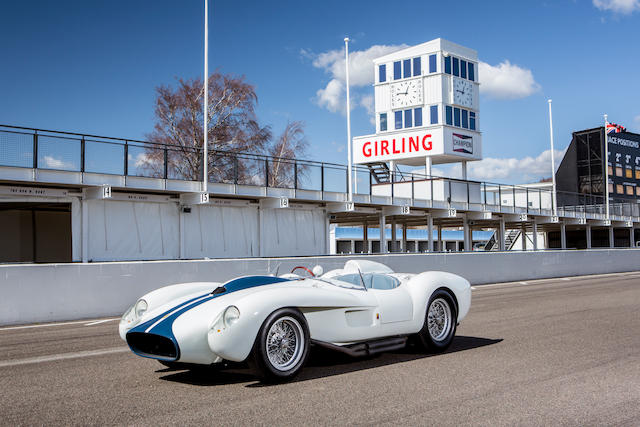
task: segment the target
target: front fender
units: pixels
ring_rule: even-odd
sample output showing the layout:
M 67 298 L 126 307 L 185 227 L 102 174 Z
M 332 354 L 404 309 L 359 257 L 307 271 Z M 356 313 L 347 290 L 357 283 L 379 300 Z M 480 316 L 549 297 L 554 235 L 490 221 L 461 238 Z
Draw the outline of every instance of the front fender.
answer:
M 418 324 L 422 326 L 426 312 L 426 305 L 433 292 L 440 288 L 445 288 L 452 292 L 457 301 L 457 322 L 462 321 L 468 313 L 471 302 L 471 287 L 469 282 L 462 277 L 451 273 L 438 271 L 428 271 L 417 275 L 413 277 L 408 281 L 407 285 L 413 297 L 414 305 L 414 313 L 416 313 Z
M 212 326 L 208 333 L 207 340 L 212 351 L 225 359 L 233 361 L 243 361 L 249 356 L 261 326 L 270 314 L 279 309 L 287 307 L 302 309 L 312 307 L 332 308 L 337 307 L 354 307 L 371 305 L 371 301 L 367 302 L 365 293 L 359 298 L 348 292 L 342 292 L 336 289 L 328 289 L 323 287 L 301 286 L 294 286 L 287 287 L 274 287 L 270 289 L 261 289 L 225 305 L 235 305 L 241 313 L 239 320 L 230 327 L 226 327 L 220 319 L 214 319 Z

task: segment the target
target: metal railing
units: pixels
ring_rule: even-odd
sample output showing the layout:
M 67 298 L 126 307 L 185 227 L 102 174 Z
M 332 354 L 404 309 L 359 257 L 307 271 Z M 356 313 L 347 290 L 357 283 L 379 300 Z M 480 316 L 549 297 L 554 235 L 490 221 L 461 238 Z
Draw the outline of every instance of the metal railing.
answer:
M 4 125 L 0 125 L 0 166 L 55 170 L 194 181 L 202 181 L 202 149 L 163 144 L 145 141 Z M 499 212 L 526 213 L 551 215 L 553 199 L 551 189 L 466 180 L 414 173 L 397 170 L 389 172 L 391 183 L 376 183 L 373 174 L 367 167 L 355 166 L 355 195 L 391 197 L 391 201 L 424 201 L 431 207 L 444 204 L 448 207 L 468 208 L 474 206 Z M 347 193 L 347 166 L 333 163 L 275 157 L 257 153 L 244 153 L 209 149 L 209 182 L 327 192 Z M 576 193 L 558 192 L 558 216 L 605 216 L 604 196 Z M 635 199 L 612 198 L 609 203 L 611 216 L 640 217 L 639 206 Z

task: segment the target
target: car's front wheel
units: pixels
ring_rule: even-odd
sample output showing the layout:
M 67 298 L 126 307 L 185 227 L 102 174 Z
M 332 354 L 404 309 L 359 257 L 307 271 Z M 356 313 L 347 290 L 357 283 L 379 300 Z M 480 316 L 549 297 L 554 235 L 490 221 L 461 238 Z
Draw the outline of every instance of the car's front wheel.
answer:
M 418 334 L 419 340 L 425 349 L 432 352 L 443 352 L 448 348 L 453 340 L 455 334 L 457 321 L 457 314 L 455 305 L 451 296 L 447 291 L 440 289 L 433 293 L 428 304 L 423 327 Z
M 253 348 L 252 361 L 259 374 L 265 381 L 272 382 L 285 381 L 294 377 L 302 368 L 309 352 L 309 333 L 305 318 L 297 309 L 285 308 L 276 311 L 267 318 L 260 329 Z

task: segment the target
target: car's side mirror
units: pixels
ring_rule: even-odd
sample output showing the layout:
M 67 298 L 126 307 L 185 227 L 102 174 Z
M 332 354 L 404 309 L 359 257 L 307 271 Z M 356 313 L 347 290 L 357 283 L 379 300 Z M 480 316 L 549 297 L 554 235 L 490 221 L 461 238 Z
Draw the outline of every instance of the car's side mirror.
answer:
M 322 275 L 324 271 L 323 267 L 319 265 L 317 265 L 313 267 L 312 271 L 315 277 L 318 277 Z

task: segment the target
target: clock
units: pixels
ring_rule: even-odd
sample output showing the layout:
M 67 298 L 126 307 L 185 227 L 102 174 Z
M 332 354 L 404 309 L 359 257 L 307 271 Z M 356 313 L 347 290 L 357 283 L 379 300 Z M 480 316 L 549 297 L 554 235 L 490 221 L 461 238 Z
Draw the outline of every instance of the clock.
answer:
M 453 103 L 461 106 L 469 108 L 473 108 L 473 84 L 467 80 L 454 77 L 453 84 Z
M 390 91 L 391 89 L 391 108 L 397 108 L 422 104 L 423 98 L 422 79 L 415 79 L 391 84 Z

